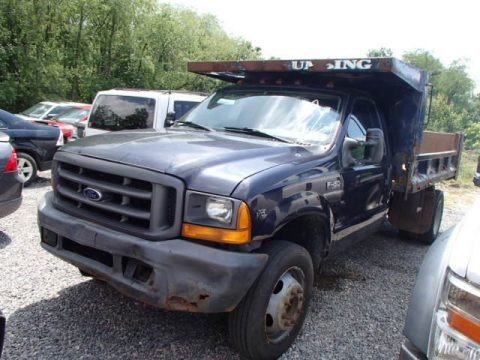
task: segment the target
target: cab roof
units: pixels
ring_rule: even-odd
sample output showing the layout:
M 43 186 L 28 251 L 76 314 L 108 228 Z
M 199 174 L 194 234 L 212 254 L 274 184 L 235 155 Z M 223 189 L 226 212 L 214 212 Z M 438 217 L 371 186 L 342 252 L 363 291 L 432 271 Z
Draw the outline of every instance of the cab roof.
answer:
M 156 97 L 160 95 L 180 94 L 195 97 L 200 97 L 205 98 L 207 94 L 205 93 L 188 91 L 180 90 L 155 90 L 147 89 L 125 88 L 114 88 L 114 89 L 99 91 L 98 94 L 105 95 L 118 95 L 131 96 L 152 97 Z

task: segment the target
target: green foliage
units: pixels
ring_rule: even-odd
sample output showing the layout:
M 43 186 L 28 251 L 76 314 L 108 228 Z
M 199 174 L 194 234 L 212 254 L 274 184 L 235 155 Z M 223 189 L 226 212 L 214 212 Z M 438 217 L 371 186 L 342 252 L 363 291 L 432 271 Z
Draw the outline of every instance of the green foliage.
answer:
M 445 132 L 451 132 L 460 131 L 465 129 L 467 119 L 466 118 L 464 112 L 457 112 L 454 105 L 448 102 L 448 98 L 444 94 L 439 94 L 433 98 L 428 129 L 429 130 Z
M 98 90 L 117 87 L 129 87 L 165 89 L 211 90 L 218 84 L 213 80 L 186 73 L 186 63 L 190 60 L 243 59 L 260 57 L 260 49 L 254 47 L 247 41 L 227 35 L 216 18 L 210 15 L 199 15 L 190 10 L 159 3 L 155 0 L 2 0 L 0 4 L 0 107 L 13 111 L 19 111 L 41 100 L 70 100 L 90 102 Z
M 461 60 L 455 61 L 448 66 L 444 66 L 440 61 L 427 51 L 423 50 L 417 50 L 404 54 L 403 59 L 407 62 L 420 68 L 427 70 L 431 75 L 430 80 L 434 87 L 434 94 L 429 124 L 428 125 L 428 130 L 451 132 L 464 132 L 466 135 L 465 147 L 468 149 L 480 148 L 480 97 L 473 97 L 474 81 L 467 75 L 465 62 Z
M 467 128 L 466 133 L 465 148 L 470 149 L 480 149 L 480 122 L 475 122 L 477 123 L 473 123 Z
M 369 49 L 367 53 L 367 56 L 370 57 L 391 57 L 393 56 L 393 52 L 392 49 L 384 47 L 382 47 L 378 49 Z
M 431 54 L 427 51 L 420 49 L 418 49 L 413 51 L 405 53 L 403 56 L 403 60 L 410 64 L 427 71 L 432 75 L 436 74 L 443 70 L 444 68 L 440 60 L 436 58 Z
M 462 153 L 462 155 L 458 177 L 456 183 L 460 184 L 460 185 L 469 187 L 473 187 L 473 179 L 476 172 L 478 157 L 479 159 L 479 154 L 477 150 L 467 150 Z

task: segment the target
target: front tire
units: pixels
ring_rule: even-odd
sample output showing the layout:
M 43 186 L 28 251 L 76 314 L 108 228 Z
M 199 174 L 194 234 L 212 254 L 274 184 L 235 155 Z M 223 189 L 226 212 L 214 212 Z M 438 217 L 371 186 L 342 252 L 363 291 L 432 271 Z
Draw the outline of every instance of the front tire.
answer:
M 306 249 L 296 244 L 284 241 L 272 240 L 259 250 L 270 255 L 266 267 L 235 310 L 229 314 L 229 334 L 231 343 L 241 355 L 249 359 L 276 359 L 286 351 L 295 340 L 303 324 L 311 297 L 313 281 L 313 269 L 312 260 Z
M 17 163 L 20 177 L 24 180 L 24 186 L 28 186 L 36 179 L 38 167 L 36 162 L 34 158 L 28 154 L 21 152 L 17 152 Z

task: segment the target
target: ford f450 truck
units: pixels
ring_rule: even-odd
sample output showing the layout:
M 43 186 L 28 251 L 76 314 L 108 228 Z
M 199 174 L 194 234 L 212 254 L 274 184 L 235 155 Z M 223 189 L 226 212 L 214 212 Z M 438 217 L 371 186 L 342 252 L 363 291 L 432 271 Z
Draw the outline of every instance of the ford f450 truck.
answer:
M 428 95 L 428 74 L 393 58 L 284 61 L 195 62 L 189 64 L 189 71 L 233 83 L 213 94 L 169 128 L 114 133 L 89 137 L 66 145 L 56 154 L 52 172 L 52 190 L 39 205 L 38 214 L 42 248 L 79 268 L 82 273 L 102 280 L 135 299 L 161 308 L 194 312 L 229 312 L 229 331 L 232 344 L 245 358 L 268 359 L 279 357 L 292 344 L 301 328 L 311 299 L 314 273 L 331 250 L 346 241 L 366 236 L 380 227 L 386 218 L 405 235 L 431 244 L 438 234 L 443 210 L 443 194 L 434 188 L 435 182 L 457 176 L 463 135 L 424 132 Z

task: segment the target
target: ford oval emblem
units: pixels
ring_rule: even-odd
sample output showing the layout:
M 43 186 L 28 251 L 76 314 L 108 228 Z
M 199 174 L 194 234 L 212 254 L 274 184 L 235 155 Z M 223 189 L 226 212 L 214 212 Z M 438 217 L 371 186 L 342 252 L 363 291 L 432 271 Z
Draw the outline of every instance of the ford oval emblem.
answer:
M 95 189 L 88 187 L 83 190 L 83 195 L 90 200 L 94 201 L 98 201 L 102 200 L 103 196 L 103 194 L 99 191 Z

